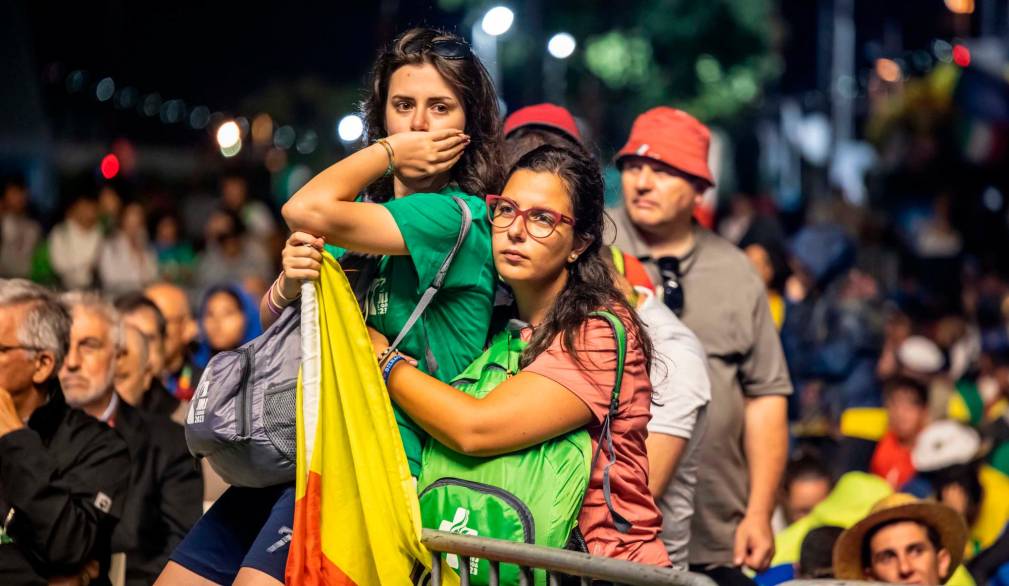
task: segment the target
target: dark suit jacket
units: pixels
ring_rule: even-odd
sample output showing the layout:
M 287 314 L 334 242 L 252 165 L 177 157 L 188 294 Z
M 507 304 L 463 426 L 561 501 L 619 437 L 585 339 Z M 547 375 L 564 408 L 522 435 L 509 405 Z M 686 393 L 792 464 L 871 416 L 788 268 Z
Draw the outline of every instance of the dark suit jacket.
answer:
M 151 584 L 164 567 L 172 551 L 202 514 L 203 490 L 202 476 L 193 457 L 188 452 L 183 428 L 164 416 L 141 411 L 120 400 L 113 422 L 114 427 L 127 442 L 133 464 L 131 472 L 131 489 L 119 524 L 112 537 L 112 552 L 126 552 L 126 580 L 128 585 Z

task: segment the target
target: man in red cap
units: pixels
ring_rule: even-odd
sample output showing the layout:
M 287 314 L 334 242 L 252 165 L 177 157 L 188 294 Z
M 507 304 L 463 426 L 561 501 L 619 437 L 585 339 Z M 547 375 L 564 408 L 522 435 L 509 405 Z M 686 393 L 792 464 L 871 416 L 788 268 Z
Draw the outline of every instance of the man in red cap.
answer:
M 769 566 L 774 549 L 770 520 L 787 453 L 787 396 L 793 391 L 778 336 L 770 315 L 764 285 L 745 255 L 733 245 L 694 222 L 693 213 L 703 194 L 715 182 L 707 162 L 711 131 L 689 114 L 669 107 L 657 107 L 637 117 L 626 145 L 617 153 L 616 162 L 621 172 L 624 206 L 610 212 L 616 226 L 616 246 L 643 261 L 664 301 L 699 338 L 707 353 L 711 385 L 711 399 L 694 506 L 690 555 L 691 569 L 709 574 L 718 584 L 753 584 L 739 569 L 744 565 L 760 572 Z

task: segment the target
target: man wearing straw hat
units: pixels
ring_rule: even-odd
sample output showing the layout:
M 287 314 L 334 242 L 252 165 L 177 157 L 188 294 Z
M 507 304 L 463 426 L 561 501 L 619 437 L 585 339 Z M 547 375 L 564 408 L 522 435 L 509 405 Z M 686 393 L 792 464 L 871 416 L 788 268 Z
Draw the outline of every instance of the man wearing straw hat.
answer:
M 934 585 L 943 584 L 950 578 L 962 559 L 967 535 L 967 531 L 962 519 L 955 511 L 938 503 L 923 501 L 907 494 L 897 493 L 884 498 L 875 504 L 867 517 L 842 533 L 834 547 L 833 561 L 836 578 L 844 580 L 872 580 L 888 583 Z

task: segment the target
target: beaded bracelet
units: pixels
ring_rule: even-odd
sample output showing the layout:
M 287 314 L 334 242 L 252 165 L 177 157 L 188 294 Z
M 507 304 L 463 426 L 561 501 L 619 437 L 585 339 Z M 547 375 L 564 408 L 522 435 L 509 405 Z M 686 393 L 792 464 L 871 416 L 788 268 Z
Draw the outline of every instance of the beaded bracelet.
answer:
M 393 174 L 395 170 L 394 161 L 394 150 L 386 138 L 381 138 L 374 141 L 382 146 L 386 151 L 388 159 L 388 165 L 383 177 L 387 177 Z
M 406 360 L 402 355 L 396 354 L 388 361 L 383 369 L 382 374 L 385 384 L 388 385 L 392 369 L 401 361 Z

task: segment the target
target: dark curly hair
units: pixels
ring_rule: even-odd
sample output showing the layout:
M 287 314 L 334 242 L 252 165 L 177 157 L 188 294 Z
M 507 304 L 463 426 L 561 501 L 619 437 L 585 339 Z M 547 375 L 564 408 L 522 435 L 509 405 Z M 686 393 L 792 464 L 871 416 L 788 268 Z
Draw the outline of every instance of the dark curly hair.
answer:
M 600 253 L 603 240 L 604 212 L 604 181 L 598 164 L 583 149 L 575 150 L 545 144 L 523 155 L 511 169 L 510 174 L 523 169 L 541 173 L 552 173 L 559 177 L 569 192 L 573 208 L 575 237 L 590 244 L 574 262 L 568 265 L 569 277 L 565 287 L 555 300 L 544 320 L 536 329 L 523 354 L 520 364 L 525 367 L 550 346 L 554 339 L 560 334 L 562 348 L 584 366 L 577 351 L 576 339 L 584 323 L 594 311 L 605 309 L 615 313 L 624 323 L 629 339 L 636 339 L 644 352 L 647 366 L 651 364 L 653 352 L 651 341 L 636 313 L 616 286 L 613 272 Z
M 480 195 L 497 192 L 501 187 L 504 176 L 502 157 L 502 126 L 497 97 L 493 83 L 487 71 L 476 55 L 469 51 L 465 57 L 458 59 L 441 57 L 430 49 L 433 42 L 452 41 L 468 46 L 462 38 L 451 33 L 429 28 L 414 28 L 403 33 L 381 52 L 372 68 L 369 86 L 370 92 L 363 104 L 367 139 L 373 140 L 386 136 L 385 105 L 388 98 L 389 81 L 393 73 L 402 66 L 427 63 L 432 65 L 460 98 L 466 118 L 465 132 L 472 141 L 451 171 L 451 179 L 466 193 Z M 392 196 L 392 177 L 379 179 L 367 192 L 375 201 L 383 201 Z

